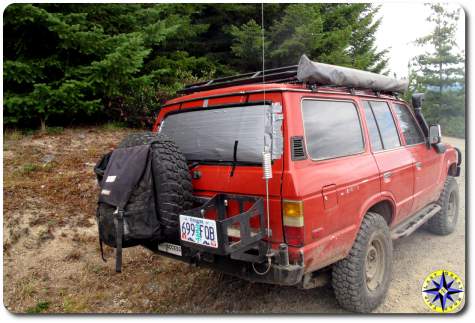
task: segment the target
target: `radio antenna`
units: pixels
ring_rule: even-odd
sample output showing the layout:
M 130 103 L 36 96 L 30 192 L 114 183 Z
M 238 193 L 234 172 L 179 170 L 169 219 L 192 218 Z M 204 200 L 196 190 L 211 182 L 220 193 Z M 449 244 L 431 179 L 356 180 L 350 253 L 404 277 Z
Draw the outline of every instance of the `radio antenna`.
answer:
M 264 23 L 264 4 L 262 1 L 261 6 L 261 28 L 262 48 L 262 82 L 264 87 L 263 91 L 264 103 L 265 101 L 265 94 L 266 96 L 265 87 L 265 37 L 264 32 L 265 34 Z
M 265 151 L 262 153 L 263 159 L 263 179 L 265 180 L 266 202 L 267 226 L 267 249 L 266 253 L 267 261 L 267 266 L 266 271 L 260 272 L 255 268 L 255 264 L 251 263 L 255 273 L 259 275 L 266 275 L 270 271 L 272 264 L 272 258 L 273 254 L 271 248 L 271 239 L 270 220 L 269 181 L 272 177 L 272 157 L 269 148 L 265 147 Z M 264 105 L 266 100 L 265 83 L 265 49 L 264 26 L 264 4 L 262 1 L 261 6 L 261 25 L 262 47 L 262 75 L 263 93 L 263 97 Z

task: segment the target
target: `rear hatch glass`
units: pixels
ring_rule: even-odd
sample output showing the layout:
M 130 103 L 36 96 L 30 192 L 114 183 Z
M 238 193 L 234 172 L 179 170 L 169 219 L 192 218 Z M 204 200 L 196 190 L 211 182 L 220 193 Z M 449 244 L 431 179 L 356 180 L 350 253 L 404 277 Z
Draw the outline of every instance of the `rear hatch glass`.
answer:
M 269 105 L 256 105 L 252 106 L 243 106 L 220 108 L 210 108 L 176 113 L 167 116 L 160 127 L 160 132 L 172 138 L 189 161 L 228 162 L 235 162 L 260 164 L 262 160 L 262 152 L 266 149 L 272 149 L 272 145 L 271 110 Z

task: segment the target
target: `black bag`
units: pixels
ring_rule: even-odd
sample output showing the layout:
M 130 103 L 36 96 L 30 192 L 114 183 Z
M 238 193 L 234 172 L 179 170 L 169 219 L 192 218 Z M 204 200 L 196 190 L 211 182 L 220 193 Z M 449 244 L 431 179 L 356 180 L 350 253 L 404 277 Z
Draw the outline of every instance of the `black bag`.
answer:
M 154 179 L 151 164 L 151 148 L 148 144 L 123 148 L 118 148 L 103 157 L 94 168 L 101 188 L 96 216 L 99 230 L 99 238 L 102 252 L 102 242 L 116 249 L 116 271 L 121 272 L 122 248 L 136 246 L 147 240 L 160 239 L 160 227 L 155 206 Z

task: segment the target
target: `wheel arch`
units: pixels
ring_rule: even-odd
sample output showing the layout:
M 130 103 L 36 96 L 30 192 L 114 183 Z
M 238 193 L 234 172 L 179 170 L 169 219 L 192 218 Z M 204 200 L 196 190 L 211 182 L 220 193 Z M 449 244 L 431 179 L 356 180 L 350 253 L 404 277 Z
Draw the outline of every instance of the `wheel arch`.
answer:
M 458 177 L 457 166 L 458 166 L 457 163 L 454 162 L 450 164 L 449 163 L 447 175 L 456 177 L 457 175 Z
M 374 197 L 366 201 L 361 209 L 359 217 L 359 221 L 358 230 L 365 215 L 369 212 L 373 212 L 378 214 L 382 216 L 390 228 L 393 223 L 395 218 L 396 212 L 396 205 L 392 196 L 380 194 L 380 195 Z

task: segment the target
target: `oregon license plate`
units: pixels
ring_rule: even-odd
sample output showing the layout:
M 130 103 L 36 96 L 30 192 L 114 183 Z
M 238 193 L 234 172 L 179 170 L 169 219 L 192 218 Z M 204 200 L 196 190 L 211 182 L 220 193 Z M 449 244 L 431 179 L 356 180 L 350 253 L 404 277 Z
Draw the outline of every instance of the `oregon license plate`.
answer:
M 181 240 L 202 245 L 209 247 L 218 248 L 218 242 L 216 226 L 216 222 L 213 220 L 206 219 L 188 216 L 186 215 L 180 215 L 180 226 Z

